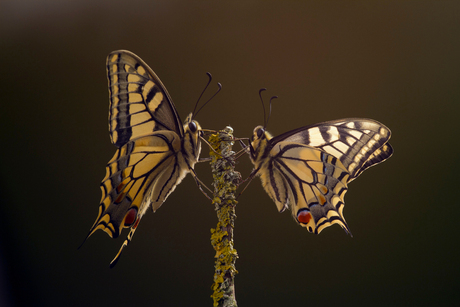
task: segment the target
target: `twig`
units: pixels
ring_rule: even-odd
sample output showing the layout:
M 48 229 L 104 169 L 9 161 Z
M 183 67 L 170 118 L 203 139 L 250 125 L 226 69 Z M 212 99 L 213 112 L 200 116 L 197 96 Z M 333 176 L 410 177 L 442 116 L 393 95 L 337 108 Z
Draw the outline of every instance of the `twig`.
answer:
M 233 143 L 233 129 L 227 126 L 224 130 L 210 136 L 209 141 L 213 149 L 209 152 L 212 159 L 211 164 L 214 182 L 214 196 L 213 203 L 217 212 L 218 220 L 217 228 L 211 230 L 211 243 L 216 252 L 214 282 L 212 286 L 213 292 L 212 297 L 214 302 L 213 306 L 218 307 L 237 307 L 235 295 L 234 277 L 237 273 L 235 266 L 236 259 L 238 258 L 237 252 L 233 246 L 233 232 L 235 217 L 236 219 L 235 208 L 237 202 L 234 195 L 238 183 L 241 179 L 240 173 L 234 171 L 235 162 L 235 153 L 231 151 Z

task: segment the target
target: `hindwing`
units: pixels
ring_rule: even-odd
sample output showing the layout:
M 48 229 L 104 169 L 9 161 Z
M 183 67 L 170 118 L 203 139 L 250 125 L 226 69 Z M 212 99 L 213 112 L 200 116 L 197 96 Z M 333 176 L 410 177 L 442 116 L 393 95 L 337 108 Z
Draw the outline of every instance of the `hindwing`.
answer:
M 137 138 L 130 141 L 118 149 L 113 157 L 108 163 L 106 169 L 106 175 L 101 184 L 102 196 L 100 207 L 100 214 L 92 232 L 101 229 L 114 238 L 118 237 L 124 227 L 131 227 L 139 215 L 139 219 L 151 205 L 154 211 L 158 209 L 176 185 L 179 177 L 184 171 L 178 161 L 178 157 L 175 148 L 180 148 L 180 139 L 173 131 L 157 131 L 150 135 Z
M 350 175 L 339 159 L 323 151 L 306 145 L 289 142 L 278 142 L 270 152 L 270 160 L 266 168 L 260 170 L 263 185 L 268 193 L 275 202 L 280 213 L 289 207 L 296 221 L 313 233 L 319 233 L 325 228 L 335 223 L 339 224 L 349 233 L 348 227 L 343 217 L 344 196 L 347 191 L 347 183 Z

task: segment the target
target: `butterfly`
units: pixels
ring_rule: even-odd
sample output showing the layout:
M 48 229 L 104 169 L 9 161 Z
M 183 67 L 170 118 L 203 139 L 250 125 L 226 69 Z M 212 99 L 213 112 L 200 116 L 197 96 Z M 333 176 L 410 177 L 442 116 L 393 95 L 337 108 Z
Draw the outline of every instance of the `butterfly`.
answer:
M 118 260 L 122 251 L 129 243 L 142 217 L 150 207 L 154 213 L 159 208 L 176 187 L 189 172 L 198 180 L 194 171 L 194 165 L 198 162 L 201 149 L 200 138 L 203 132 L 198 122 L 193 119 L 193 112 L 188 115 L 183 126 L 170 96 L 164 85 L 153 71 L 141 58 L 129 51 L 119 50 L 109 54 L 107 58 L 107 72 L 110 104 L 109 111 L 109 129 L 111 141 L 118 149 L 106 167 L 106 175 L 101 183 L 102 197 L 99 207 L 99 213 L 85 240 L 100 228 L 113 238 L 118 238 L 123 228 L 130 228 L 130 232 L 110 266 L 114 266 Z
M 295 220 L 302 226 L 312 233 L 319 234 L 323 229 L 337 223 L 351 236 L 350 230 L 343 216 L 344 196 L 348 188 L 348 184 L 368 168 L 384 161 L 392 155 L 393 150 L 388 141 L 391 135 L 390 129 L 375 120 L 360 118 L 347 118 L 338 120 L 329 121 L 295 129 L 274 137 L 265 130 L 265 126 L 258 126 L 254 129 L 249 146 L 250 158 L 255 168 L 249 177 L 260 176 L 262 182 L 262 186 L 275 203 L 280 213 L 289 207 Z

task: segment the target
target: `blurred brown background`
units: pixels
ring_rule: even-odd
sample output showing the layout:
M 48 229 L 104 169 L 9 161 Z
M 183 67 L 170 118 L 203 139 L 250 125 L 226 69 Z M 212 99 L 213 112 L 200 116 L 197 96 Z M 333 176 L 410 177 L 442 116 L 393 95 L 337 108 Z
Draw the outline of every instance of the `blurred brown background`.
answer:
M 115 152 L 107 134 L 108 94 L 104 59 L 112 50 L 129 49 L 143 58 L 160 77 L 174 99 L 182 120 L 192 109 L 207 80 L 206 70 L 214 75 L 211 93 L 221 81 L 224 90 L 196 117 L 204 128 L 219 129 L 231 124 L 237 137 L 249 137 L 254 127 L 263 123 L 263 113 L 257 93 L 261 87 L 268 87 L 267 97 L 277 95 L 268 129 L 275 135 L 307 124 L 347 117 L 369 117 L 390 126 L 395 154 L 390 160 L 365 172 L 351 185 L 346 197 L 345 216 L 354 236 L 350 238 L 336 225 L 315 236 L 296 224 L 287 212 L 280 215 L 256 179 L 238 201 L 235 242 L 240 257 L 237 262 L 236 295 L 240 306 L 446 306 L 459 300 L 459 204 L 456 190 L 459 186 L 460 36 L 460 1 L 133 1 L 96 0 L 70 1 L 1 0 L 0 7 L 0 120 L 1 141 L 0 306 L 211 306 L 214 255 L 210 242 L 210 229 L 217 221 L 213 207 L 188 176 L 157 213 L 145 215 L 133 240 L 114 270 L 108 267 L 127 233 L 116 241 L 99 231 L 77 250 L 96 217 L 100 196 L 99 184 L 105 173 L 105 165 Z M 252 169 L 248 158 L 243 156 L 237 166 L 245 178 Z M 202 180 L 210 183 L 209 166 L 203 162 L 196 170 Z

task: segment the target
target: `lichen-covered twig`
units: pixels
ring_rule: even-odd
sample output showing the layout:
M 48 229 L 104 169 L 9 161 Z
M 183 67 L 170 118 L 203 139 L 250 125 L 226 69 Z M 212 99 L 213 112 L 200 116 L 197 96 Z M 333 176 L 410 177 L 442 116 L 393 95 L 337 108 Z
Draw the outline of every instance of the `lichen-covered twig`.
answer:
M 218 220 L 217 228 L 211 230 L 211 243 L 216 252 L 214 282 L 212 286 L 213 292 L 212 296 L 215 307 L 237 307 L 235 295 L 234 277 L 237 273 L 235 263 L 238 256 L 233 244 L 233 232 L 235 217 L 236 219 L 235 208 L 237 202 L 235 199 L 235 193 L 238 183 L 241 179 L 240 173 L 234 171 L 234 167 L 235 153 L 231 150 L 233 143 L 232 128 L 227 126 L 224 130 L 210 136 L 209 142 L 214 150 L 209 151 L 212 159 L 211 164 L 214 182 L 214 196 L 213 203 L 217 212 Z

